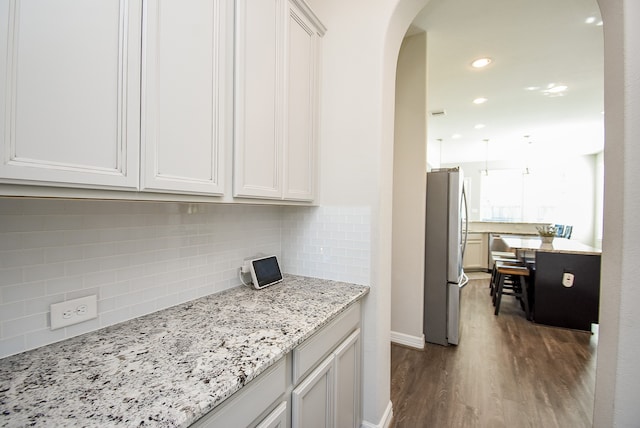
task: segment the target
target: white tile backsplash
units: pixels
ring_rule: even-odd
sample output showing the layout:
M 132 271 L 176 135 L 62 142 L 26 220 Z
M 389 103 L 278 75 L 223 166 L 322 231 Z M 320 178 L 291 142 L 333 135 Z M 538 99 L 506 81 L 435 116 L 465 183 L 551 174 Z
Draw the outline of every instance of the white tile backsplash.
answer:
M 286 207 L 283 216 L 283 236 L 282 259 L 289 273 L 348 282 L 369 286 L 370 278 L 370 210 L 366 207 Z

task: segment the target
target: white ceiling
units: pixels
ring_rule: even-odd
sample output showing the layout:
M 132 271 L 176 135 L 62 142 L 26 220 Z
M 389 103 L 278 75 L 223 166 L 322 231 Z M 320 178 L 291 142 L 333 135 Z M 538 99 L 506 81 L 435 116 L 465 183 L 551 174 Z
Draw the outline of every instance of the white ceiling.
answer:
M 576 154 L 592 154 L 602 150 L 604 141 L 603 88 L 603 34 L 596 0 L 431 0 L 412 25 L 427 31 L 428 96 L 427 111 L 446 110 L 446 116 L 428 117 L 428 145 L 436 145 L 440 163 L 453 163 L 492 160 L 509 160 L 527 157 L 567 159 Z M 563 96 L 550 96 L 542 93 L 551 84 L 569 86 Z M 473 69 L 470 64 L 473 60 L 486 55 L 494 61 L 483 69 Z M 479 97 L 489 98 L 485 104 L 475 105 L 472 100 Z M 586 24 L 588 17 L 596 17 L 596 23 Z M 487 125 L 482 129 L 474 129 L 477 124 Z

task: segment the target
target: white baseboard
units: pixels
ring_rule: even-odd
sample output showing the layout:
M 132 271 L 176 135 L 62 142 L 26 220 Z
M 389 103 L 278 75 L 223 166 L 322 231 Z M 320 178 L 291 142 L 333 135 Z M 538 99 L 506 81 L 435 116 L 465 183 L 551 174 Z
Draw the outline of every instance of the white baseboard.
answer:
M 414 348 L 422 350 L 425 346 L 425 341 L 424 334 L 418 337 L 392 331 L 390 335 L 391 341 L 394 343 Z
M 392 404 L 390 400 L 381 419 L 377 424 L 365 421 L 362 421 L 361 428 L 389 428 L 390 425 L 393 418 L 393 413 Z

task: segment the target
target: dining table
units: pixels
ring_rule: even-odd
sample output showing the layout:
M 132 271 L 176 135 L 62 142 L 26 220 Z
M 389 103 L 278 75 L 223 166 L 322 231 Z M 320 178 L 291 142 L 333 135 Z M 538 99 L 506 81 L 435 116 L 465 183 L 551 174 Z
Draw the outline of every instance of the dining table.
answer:
M 572 239 L 555 237 L 551 243 L 544 243 L 540 237 L 507 236 L 503 235 L 501 238 L 507 248 L 514 251 L 519 259 L 526 262 L 531 271 L 532 280 L 530 298 L 533 309 L 533 319 L 536 323 L 585 331 L 593 331 L 593 325 L 598 323 L 600 287 L 601 250 Z

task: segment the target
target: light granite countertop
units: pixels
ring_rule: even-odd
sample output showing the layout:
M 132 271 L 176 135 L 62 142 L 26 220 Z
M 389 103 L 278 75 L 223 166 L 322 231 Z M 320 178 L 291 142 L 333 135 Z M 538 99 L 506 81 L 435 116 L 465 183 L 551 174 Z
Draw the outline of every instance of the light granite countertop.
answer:
M 508 247 L 515 250 L 536 251 L 557 253 L 574 254 L 597 255 L 601 255 L 601 250 L 586 245 L 574 240 L 563 238 L 554 237 L 553 242 L 548 244 L 542 242 L 540 237 L 528 238 L 511 237 L 503 236 L 502 239 Z
M 368 292 L 368 287 L 345 283 L 290 275 L 286 275 L 283 282 L 262 290 L 255 290 L 242 286 L 176 306 L 120 324 L 0 360 L 0 427 L 41 426 L 80 426 L 85 427 L 132 426 L 184 427 L 194 422 L 258 375 Z

